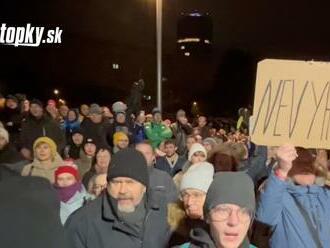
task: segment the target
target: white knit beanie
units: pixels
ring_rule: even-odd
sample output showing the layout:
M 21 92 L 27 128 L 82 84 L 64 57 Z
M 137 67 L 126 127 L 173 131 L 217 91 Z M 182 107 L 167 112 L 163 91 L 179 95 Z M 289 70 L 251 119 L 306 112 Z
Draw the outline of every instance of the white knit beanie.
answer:
M 180 187 L 180 191 L 182 191 L 186 189 L 195 189 L 200 190 L 206 193 L 213 180 L 214 173 L 214 169 L 213 165 L 207 162 L 201 162 L 195 164 L 191 166 L 183 176 L 182 179 Z
M 1 127 L 0 128 L 0 136 L 4 138 L 7 142 L 8 144 L 9 142 L 9 135 L 7 130 Z
M 191 161 L 191 159 L 194 153 L 198 152 L 202 152 L 206 155 L 204 156 L 207 157 L 207 152 L 205 148 L 202 144 L 198 143 L 194 143 L 191 147 L 188 154 L 188 160 Z

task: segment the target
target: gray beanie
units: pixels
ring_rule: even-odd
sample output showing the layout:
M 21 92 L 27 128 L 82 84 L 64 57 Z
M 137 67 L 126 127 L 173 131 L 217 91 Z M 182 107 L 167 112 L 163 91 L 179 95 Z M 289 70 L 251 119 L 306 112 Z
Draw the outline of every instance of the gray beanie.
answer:
M 90 105 L 89 114 L 102 114 L 102 110 L 100 106 L 98 104 L 94 103 Z
M 189 168 L 183 176 L 182 179 L 180 186 L 180 191 L 182 191 L 186 189 L 195 189 L 200 190 L 206 193 L 208 189 L 212 182 L 214 174 L 214 169 L 213 165 L 207 162 L 201 162 L 192 165 Z
M 250 177 L 246 173 L 242 172 L 220 172 L 215 174 L 213 181 L 207 193 L 206 199 L 204 205 L 204 214 L 205 216 L 215 207 L 220 204 L 234 204 L 246 208 L 250 210 L 255 211 L 255 200 L 254 185 Z

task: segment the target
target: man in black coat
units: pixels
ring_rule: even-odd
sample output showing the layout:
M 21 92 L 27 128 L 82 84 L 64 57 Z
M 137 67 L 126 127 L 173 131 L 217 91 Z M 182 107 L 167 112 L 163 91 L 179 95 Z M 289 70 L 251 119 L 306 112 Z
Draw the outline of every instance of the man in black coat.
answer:
M 56 143 L 58 152 L 61 153 L 65 146 L 65 137 L 64 133 L 60 128 L 59 124 L 46 115 L 44 113 L 43 107 L 42 103 L 38 100 L 32 100 L 30 107 L 30 113 L 26 120 L 22 125 L 22 131 L 20 136 L 21 146 L 21 152 L 25 158 L 30 159 L 32 158 L 32 150 L 33 144 L 36 139 L 40 137 L 46 136 L 52 139 Z
M 110 123 L 102 117 L 102 111 L 101 107 L 97 104 L 93 103 L 95 104 L 91 104 L 89 112 L 89 117 L 86 117 L 82 123 L 81 124 L 80 128 L 84 136 L 93 139 L 95 143 L 99 146 L 109 146 L 107 139 L 107 133 L 110 126 Z
M 72 239 L 72 248 L 116 248 L 120 247 L 131 248 L 141 247 L 146 248 L 161 248 L 167 246 L 169 235 L 169 231 L 167 221 L 167 208 L 166 199 L 160 194 L 149 189 L 149 178 L 146 160 L 142 154 L 134 149 L 128 148 L 115 153 L 108 171 L 108 184 L 106 192 L 103 195 L 71 215 L 66 224 L 68 235 Z

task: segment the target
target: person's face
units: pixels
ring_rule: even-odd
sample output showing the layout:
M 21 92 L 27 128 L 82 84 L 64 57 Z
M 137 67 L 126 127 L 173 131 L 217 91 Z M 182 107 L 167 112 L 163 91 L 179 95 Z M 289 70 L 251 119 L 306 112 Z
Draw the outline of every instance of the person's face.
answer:
M 104 172 L 106 172 L 110 163 L 111 159 L 111 155 L 109 151 L 107 150 L 99 150 L 96 156 L 97 165 L 102 168 Z
M 203 219 L 203 207 L 205 200 L 206 197 L 206 193 L 200 190 L 194 189 L 187 189 L 182 192 L 181 193 L 181 198 L 183 202 L 184 208 L 187 216 L 192 219 Z
M 8 142 L 6 141 L 4 137 L 0 136 L 0 150 L 1 150 L 6 146 Z
M 200 116 L 198 119 L 198 126 L 200 127 L 204 127 L 206 124 L 206 118 L 204 116 Z
M 189 137 L 186 142 L 186 144 L 188 151 L 190 150 L 192 145 L 197 142 L 196 141 L 194 138 L 190 137 Z
M 67 117 L 69 109 L 68 108 L 66 105 L 62 105 L 59 109 L 59 112 L 62 117 Z
M 299 174 L 292 176 L 293 181 L 297 184 L 299 185 L 306 186 L 311 185 L 315 183 L 316 177 L 314 174 Z
M 124 149 L 128 147 L 129 143 L 129 142 L 128 138 L 124 137 L 120 139 L 119 138 L 117 145 L 118 148 L 120 149 Z
M 52 156 L 51 151 L 51 149 L 49 145 L 45 143 L 40 143 L 37 147 L 36 145 L 35 151 L 37 159 L 41 161 L 46 161 L 51 160 Z
M 76 134 L 72 135 L 72 140 L 74 144 L 78 146 L 82 144 L 83 142 L 83 135 L 79 133 L 74 133 Z
M 217 247 L 234 248 L 238 248 L 241 244 L 246 236 L 251 222 L 251 213 L 247 210 L 233 204 L 221 204 L 211 210 L 209 218 L 211 234 L 215 242 Z
M 137 122 L 140 123 L 144 123 L 146 120 L 145 112 L 144 114 L 143 112 L 141 113 L 137 116 Z
M 7 99 L 6 102 L 6 106 L 11 109 L 16 109 L 18 105 L 18 103 L 12 99 Z
M 87 116 L 89 113 L 89 107 L 86 105 L 82 105 L 81 108 L 81 113 L 85 116 Z
M 105 117 L 112 118 L 113 116 L 108 107 L 103 107 L 102 110 L 104 118 Z
M 176 153 L 177 147 L 173 144 L 166 144 L 165 147 L 164 151 L 165 151 L 167 157 L 171 157 Z
M 75 112 L 73 111 L 69 111 L 68 114 L 68 120 L 71 121 L 75 121 L 77 117 Z
M 153 150 L 151 146 L 146 144 L 139 144 L 136 146 L 136 150 L 140 151 L 144 156 L 147 162 L 147 165 L 151 167 L 154 163 L 155 157 Z
M 131 178 L 127 177 L 117 177 L 115 178 L 114 178 L 110 181 L 107 189 L 109 194 L 115 199 L 117 200 L 117 206 L 119 211 L 129 213 L 134 212 L 136 207 L 141 201 L 146 191 L 146 187 L 144 185 L 137 181 Z
M 100 123 L 102 120 L 102 115 L 100 114 L 96 114 L 94 113 L 90 115 L 90 118 L 93 123 Z
M 125 123 L 126 119 L 126 118 L 125 114 L 121 113 L 120 113 L 116 115 L 116 120 L 117 122 L 122 124 Z
M 96 151 L 96 145 L 91 143 L 88 143 L 84 145 L 84 150 L 87 156 L 94 156 Z
M 202 143 L 202 136 L 200 135 L 195 135 L 196 141 L 198 143 Z
M 157 123 L 161 123 L 162 119 L 162 115 L 160 113 L 156 113 L 155 115 L 154 113 L 153 119 L 154 117 L 154 122 Z
M 202 152 L 196 152 L 192 155 L 191 159 L 191 163 L 194 164 L 206 161 L 206 157 L 204 153 Z
M 72 174 L 68 173 L 62 173 L 58 175 L 57 180 L 56 182 L 59 187 L 68 187 L 76 183 L 77 182 L 75 177 Z
M 39 118 L 43 115 L 43 109 L 37 104 L 31 104 L 30 108 L 30 112 L 34 117 Z
M 208 152 L 212 150 L 212 148 L 213 148 L 211 144 L 207 142 L 206 142 L 204 143 L 203 144 L 203 145 Z
M 91 193 L 96 196 L 99 196 L 103 190 L 107 187 L 107 174 L 101 174 L 96 177 L 94 182 L 92 186 L 92 191 Z
M 28 110 L 29 112 L 30 106 L 30 102 L 27 100 L 25 100 L 23 106 L 23 110 L 27 112 Z

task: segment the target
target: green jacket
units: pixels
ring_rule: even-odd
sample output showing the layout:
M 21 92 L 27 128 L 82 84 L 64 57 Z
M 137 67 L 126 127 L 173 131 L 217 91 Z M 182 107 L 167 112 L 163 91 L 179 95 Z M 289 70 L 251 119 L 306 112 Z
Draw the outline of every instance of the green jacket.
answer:
M 172 137 L 172 132 L 170 128 L 165 126 L 164 124 L 159 124 L 151 122 L 149 122 L 145 124 L 145 132 L 147 137 L 150 141 L 153 148 L 158 148 L 161 143 L 161 142 Z

